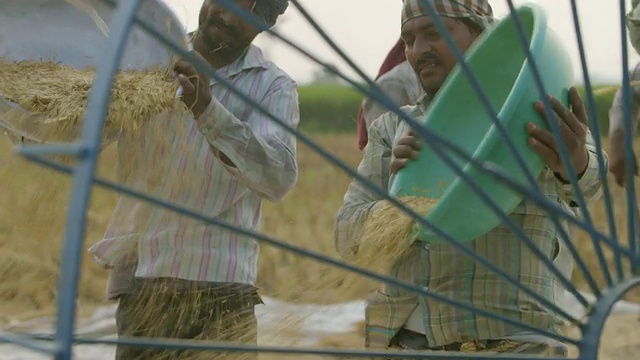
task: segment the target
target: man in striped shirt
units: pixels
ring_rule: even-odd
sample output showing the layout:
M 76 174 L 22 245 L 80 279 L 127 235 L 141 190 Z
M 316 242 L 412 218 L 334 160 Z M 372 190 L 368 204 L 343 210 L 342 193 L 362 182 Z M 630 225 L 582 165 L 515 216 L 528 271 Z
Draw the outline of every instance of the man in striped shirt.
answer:
M 372 348 L 392 348 L 431 351 L 467 351 L 510 352 L 566 357 L 567 350 L 564 344 L 543 335 L 524 331 L 516 326 L 438 301 L 430 297 L 421 297 L 393 285 L 385 285 L 383 289 L 371 295 L 366 306 L 365 346 Z M 563 319 L 517 288 L 447 243 L 425 243 L 415 242 L 407 254 L 398 260 L 388 275 L 419 287 L 424 287 L 449 299 L 553 333 L 558 333 Z M 457 62 L 455 57 L 436 28 L 421 0 L 405 0 L 402 13 L 402 36 L 408 61 L 418 75 L 426 94 L 416 105 L 401 108 L 411 117 L 420 119 L 424 116 L 433 97 Z M 469 246 L 479 255 L 519 281 L 524 286 L 554 303 L 559 289 L 557 278 L 537 256 L 505 225 L 499 225 L 488 233 L 470 242 Z M 360 175 L 382 188 L 389 188 L 395 174 L 419 154 L 420 144 L 406 122 L 402 122 L 397 115 L 388 112 L 373 122 L 369 129 L 369 139 L 358 169 Z M 572 165 L 579 178 L 578 184 L 586 199 L 598 198 L 601 190 L 601 180 L 598 174 L 598 160 L 586 122 L 586 112 L 575 87 L 570 94 L 573 112 L 552 99 L 571 157 Z M 381 199 L 358 181 L 352 181 L 336 217 L 335 242 L 340 255 L 348 259 L 357 255 L 358 243 L 366 219 L 382 205 Z M 572 259 L 566 256 L 566 246 L 559 236 L 559 232 L 546 211 L 525 199 L 511 214 L 510 218 L 559 269 L 566 277 L 571 278 Z M 430 0 L 459 48 L 465 52 L 484 29 L 494 21 L 491 7 L 487 0 Z M 538 180 L 540 191 L 569 212 L 575 196 L 557 152 L 551 133 L 544 129 L 528 126 L 530 146 L 546 161 L 546 169 Z M 572 231 L 564 219 L 560 224 L 569 235 Z M 387 239 L 400 242 L 407 239 Z M 539 102 L 536 109 L 542 113 Z
M 256 344 L 257 328 L 254 306 L 262 302 L 255 287 L 259 248 L 255 240 L 227 230 L 200 222 L 130 198 L 119 197 L 114 214 L 103 239 L 89 249 L 101 265 L 112 270 L 107 291 L 109 299 L 118 299 L 117 321 L 118 335 L 238 341 Z M 174 68 L 183 89 L 182 99 L 194 115 L 189 118 L 160 117 L 148 122 L 142 142 L 134 142 L 123 133 L 118 140 L 119 164 L 128 162 L 133 150 L 142 149 L 148 161 L 133 169 L 126 180 L 129 186 L 150 190 L 153 194 L 229 224 L 252 231 L 259 230 L 262 200 L 280 201 L 295 184 L 297 177 L 296 147 L 295 138 L 261 112 L 228 90 L 225 86 L 198 73 L 191 64 L 179 60 Z M 300 120 L 296 83 L 284 72 L 264 57 L 260 49 L 251 44 L 260 31 L 213 0 L 204 0 L 199 15 L 199 26 L 192 38 L 195 53 L 205 59 L 219 75 L 289 126 L 295 128 Z M 288 6 L 288 0 L 236 0 L 237 4 L 272 26 Z M 181 351 L 167 351 L 119 346 L 116 359 L 186 358 L 194 353 Z M 150 186 L 145 174 L 163 168 L 163 178 Z M 241 354 L 243 359 L 256 359 L 256 355 Z M 230 354 L 221 354 L 222 358 L 230 358 Z M 161 162 L 149 161 L 161 157 Z

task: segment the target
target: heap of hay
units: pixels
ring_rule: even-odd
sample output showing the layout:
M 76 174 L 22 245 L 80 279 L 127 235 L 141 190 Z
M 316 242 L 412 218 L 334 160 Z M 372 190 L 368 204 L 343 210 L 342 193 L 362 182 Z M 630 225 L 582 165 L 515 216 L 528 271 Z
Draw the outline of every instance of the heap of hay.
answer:
M 30 123 L 25 123 L 24 112 L 12 112 L 0 114 L 3 121 L 23 131 L 34 132 L 43 141 L 70 140 L 78 131 L 84 115 L 95 73 L 94 69 L 78 69 L 51 61 L 31 61 L 11 62 L 0 58 L 0 96 L 6 98 L 45 120 L 30 119 Z M 105 130 L 123 131 L 133 133 L 145 122 L 157 115 L 167 111 L 177 111 L 186 115 L 189 111 L 176 96 L 177 84 L 168 69 L 149 69 L 147 70 L 124 70 L 119 72 L 114 80 L 105 126 Z
M 377 206 L 374 209 L 365 222 L 361 234 L 357 250 L 354 255 L 354 262 L 359 266 L 381 273 L 388 274 L 392 269 L 393 265 L 407 253 L 411 247 L 410 236 L 416 221 L 396 206 L 385 200 Z M 419 197 L 401 197 L 397 199 L 418 214 L 425 216 L 437 205 L 438 199 Z

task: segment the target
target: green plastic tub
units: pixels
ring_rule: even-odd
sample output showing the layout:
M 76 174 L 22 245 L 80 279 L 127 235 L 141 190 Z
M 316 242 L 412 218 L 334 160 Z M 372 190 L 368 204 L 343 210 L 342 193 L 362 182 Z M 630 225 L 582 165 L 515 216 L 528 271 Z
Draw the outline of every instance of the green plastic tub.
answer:
M 534 108 L 534 102 L 540 99 L 529 62 L 521 46 L 514 20 L 510 15 L 486 31 L 465 55 L 470 66 L 508 133 L 532 174 L 538 177 L 545 167 L 542 159 L 529 147 L 526 123 L 531 122 L 547 127 Z M 438 198 L 438 203 L 425 217 L 436 226 L 459 241 L 468 242 L 487 233 L 501 223 L 500 219 L 479 196 L 446 165 L 428 146 L 424 146 L 418 160 L 409 163 L 394 179 L 389 193 L 394 196 L 416 196 Z M 527 184 L 525 174 L 516 161 L 462 69 L 458 65 L 447 79 L 433 101 L 429 111 L 422 120 L 425 126 L 456 144 L 478 160 L 501 167 L 517 182 Z M 569 88 L 574 80 L 572 64 L 558 37 L 548 27 L 547 16 L 541 7 L 535 4 L 527 4 L 518 8 L 517 13 L 530 40 L 530 49 L 543 79 L 545 90 L 567 105 Z M 447 151 L 452 158 L 505 213 L 510 214 L 524 197 Z M 430 230 L 417 225 L 412 239 L 435 243 L 445 241 Z

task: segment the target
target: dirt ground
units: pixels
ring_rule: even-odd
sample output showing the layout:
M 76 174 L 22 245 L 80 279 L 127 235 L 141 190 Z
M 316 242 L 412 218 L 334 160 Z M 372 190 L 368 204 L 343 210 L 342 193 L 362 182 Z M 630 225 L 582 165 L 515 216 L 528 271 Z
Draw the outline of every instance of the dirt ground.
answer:
M 633 360 L 640 359 L 640 318 L 638 314 L 615 314 L 610 317 L 605 326 L 604 332 L 601 341 L 598 360 Z M 579 330 L 574 328 L 569 331 L 570 335 L 575 338 L 579 337 Z M 577 353 L 576 349 L 570 349 L 570 357 L 576 357 Z
M 601 341 L 598 360 L 635 360 L 640 359 L 640 314 L 614 314 L 609 319 L 605 327 Z M 322 347 L 351 348 L 358 348 L 362 346 L 363 340 L 361 335 L 362 330 L 361 325 L 351 333 L 337 335 L 330 337 L 324 338 L 318 346 Z M 571 328 L 568 332 L 569 336 L 573 338 L 580 338 L 580 331 L 576 328 Z M 576 348 L 571 347 L 569 350 L 569 358 L 578 358 L 578 352 Z M 262 360 L 274 360 L 277 358 L 270 355 L 266 355 L 259 358 Z M 327 357 L 322 358 L 318 357 L 306 357 L 303 359 L 327 359 Z

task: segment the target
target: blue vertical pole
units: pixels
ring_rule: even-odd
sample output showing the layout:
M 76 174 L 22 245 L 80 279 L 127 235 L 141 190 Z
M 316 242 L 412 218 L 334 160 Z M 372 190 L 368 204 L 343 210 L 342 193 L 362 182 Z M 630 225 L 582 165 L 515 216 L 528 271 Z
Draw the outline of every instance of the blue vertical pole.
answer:
M 629 247 L 632 254 L 631 265 L 632 274 L 639 275 L 638 258 L 638 250 L 640 241 L 637 234 L 638 229 L 636 227 L 638 218 L 633 168 L 632 169 L 633 159 L 633 150 L 632 143 L 633 141 L 631 121 L 631 91 L 630 80 L 628 70 L 628 54 L 626 20 L 626 11 L 625 0 L 619 0 L 622 59 L 622 84 L 621 89 L 623 97 L 624 123 L 624 138 L 625 160 L 627 171 L 627 182 L 627 189 L 628 229 Z
M 78 162 L 74 172 L 72 193 L 66 223 L 60 274 L 58 287 L 57 318 L 55 341 L 58 348 L 55 360 L 71 360 L 77 295 L 84 236 L 85 232 L 86 216 L 97 159 L 104 121 L 109 103 L 113 79 L 119 68 L 120 63 L 134 18 L 140 4 L 140 0 L 121 0 L 116 7 L 110 35 L 96 74 L 85 114 L 85 121 L 81 137 L 81 150 L 78 154 Z

